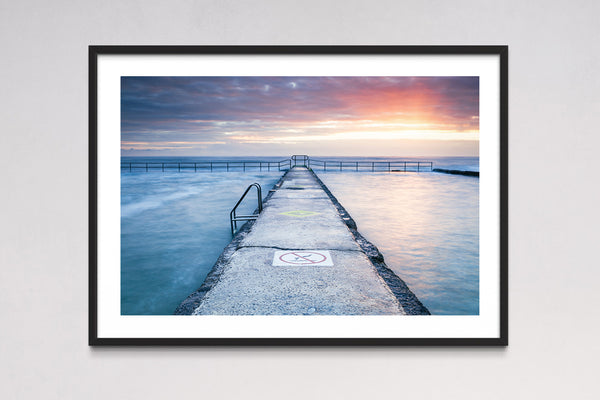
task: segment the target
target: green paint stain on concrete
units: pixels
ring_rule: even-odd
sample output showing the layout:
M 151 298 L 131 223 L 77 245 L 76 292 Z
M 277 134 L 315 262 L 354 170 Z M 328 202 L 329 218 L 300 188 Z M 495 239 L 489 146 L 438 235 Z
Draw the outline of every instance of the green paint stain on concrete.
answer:
M 321 214 L 318 212 L 302 210 L 292 210 L 294 211 L 289 211 L 280 213 L 281 215 L 285 215 L 295 217 L 304 217 L 316 215 Z

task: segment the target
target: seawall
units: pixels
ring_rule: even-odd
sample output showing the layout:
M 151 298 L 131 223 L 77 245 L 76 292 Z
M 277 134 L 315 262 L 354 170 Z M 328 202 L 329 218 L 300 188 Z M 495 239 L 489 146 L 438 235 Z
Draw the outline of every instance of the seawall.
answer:
M 455 170 L 445 169 L 435 168 L 431 171 L 435 172 L 448 174 L 459 175 L 475 177 L 479 177 L 479 172 L 477 171 L 473 171 Z

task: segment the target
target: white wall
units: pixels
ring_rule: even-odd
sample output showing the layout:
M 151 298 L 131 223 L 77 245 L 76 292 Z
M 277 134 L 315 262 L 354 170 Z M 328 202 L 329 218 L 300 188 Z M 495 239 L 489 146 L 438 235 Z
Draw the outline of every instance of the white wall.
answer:
M 600 215 L 596 207 L 600 197 L 595 170 L 599 140 L 600 100 L 599 2 L 595 1 L 302 1 L 59 1 L 3 1 L 0 5 L 0 173 L 2 184 L 0 205 L 0 397 L 4 399 L 213 398 L 289 399 L 330 398 L 360 399 L 380 395 L 392 398 L 504 399 L 509 398 L 599 398 L 597 381 L 600 323 L 595 309 L 600 303 L 596 249 Z M 87 344 L 87 50 L 88 44 L 509 44 L 510 56 L 510 346 L 505 349 L 401 348 L 345 349 L 128 348 L 92 349 Z

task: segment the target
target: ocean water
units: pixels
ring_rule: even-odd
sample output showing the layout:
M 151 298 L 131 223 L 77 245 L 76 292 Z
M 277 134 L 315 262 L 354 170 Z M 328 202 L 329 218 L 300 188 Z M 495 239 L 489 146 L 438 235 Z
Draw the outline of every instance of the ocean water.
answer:
M 355 220 L 359 232 L 379 248 L 389 268 L 404 280 L 410 288 L 430 311 L 433 315 L 478 315 L 479 308 L 479 178 L 431 173 L 360 173 L 327 171 L 317 173 L 321 179 Z
M 231 240 L 229 213 L 247 187 L 257 181 L 262 187 L 264 197 L 284 172 L 135 172 L 121 171 L 121 314 L 126 315 L 170 315 L 187 296 L 200 287 L 222 250 Z M 257 206 L 256 192 L 253 188 L 238 209 L 238 214 L 252 213 Z
M 255 161 L 281 161 L 284 157 L 230 158 L 238 162 L 248 161 L 246 172 L 239 163 L 228 172 L 217 167 L 212 173 L 203 168 L 194 173 L 193 162 L 202 163 L 223 159 L 206 157 L 186 158 L 143 158 L 123 157 L 121 173 L 121 313 L 125 315 L 170 315 L 183 300 L 200 286 L 224 248 L 231 240 L 229 213 L 247 186 L 254 182 L 261 183 L 264 198 L 283 173 L 271 165 L 271 171 L 260 170 Z M 382 172 L 324 171 L 313 168 L 357 222 L 359 230 L 382 251 L 388 266 L 396 272 L 434 314 L 478 314 L 478 178 L 424 172 L 418 173 Z M 441 158 L 397 158 L 409 161 L 434 161 L 434 168 L 478 170 L 478 158 L 445 157 Z M 256 207 L 256 193 L 252 191 L 238 210 L 239 214 L 252 212 Z M 345 162 L 372 160 L 360 157 L 314 157 Z M 178 162 L 188 163 L 187 167 L 178 172 Z M 145 169 L 146 162 L 155 164 L 158 168 Z M 129 162 L 139 166 L 129 171 Z M 168 165 L 162 173 L 162 162 Z

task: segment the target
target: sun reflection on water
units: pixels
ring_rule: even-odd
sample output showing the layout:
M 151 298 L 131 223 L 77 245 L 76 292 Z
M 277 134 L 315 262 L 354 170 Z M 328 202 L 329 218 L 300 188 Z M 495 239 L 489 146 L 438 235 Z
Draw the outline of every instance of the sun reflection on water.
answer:
M 429 173 L 355 173 L 317 172 L 320 177 L 356 221 L 359 231 L 369 240 L 377 246 L 384 256 L 387 265 L 403 279 L 417 296 L 434 314 L 455 315 L 475 315 L 479 313 L 479 182 L 477 178 Z

